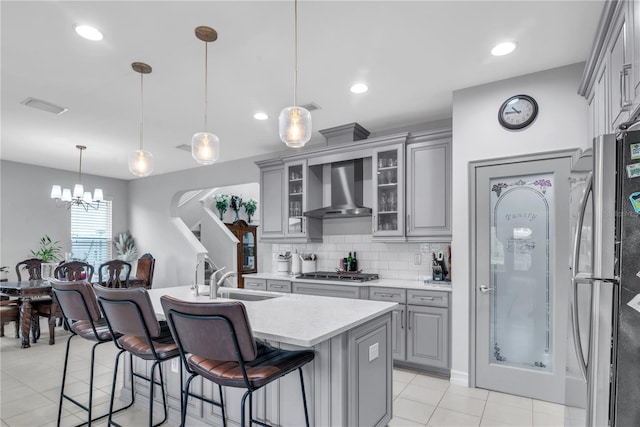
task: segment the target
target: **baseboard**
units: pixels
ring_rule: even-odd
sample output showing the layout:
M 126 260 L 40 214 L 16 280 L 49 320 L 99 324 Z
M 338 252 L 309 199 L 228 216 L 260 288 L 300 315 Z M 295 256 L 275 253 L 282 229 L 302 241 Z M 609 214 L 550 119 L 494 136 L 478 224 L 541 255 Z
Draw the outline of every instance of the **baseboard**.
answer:
M 452 370 L 450 372 L 450 383 L 456 385 L 467 387 L 469 386 L 469 376 L 468 372 L 464 371 Z

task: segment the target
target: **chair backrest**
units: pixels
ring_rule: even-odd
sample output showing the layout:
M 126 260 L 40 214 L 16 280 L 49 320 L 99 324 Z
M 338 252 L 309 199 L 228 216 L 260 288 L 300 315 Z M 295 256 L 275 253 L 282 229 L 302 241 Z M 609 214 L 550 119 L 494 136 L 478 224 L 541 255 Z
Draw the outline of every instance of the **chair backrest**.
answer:
M 91 283 L 84 281 L 74 281 L 70 282 L 58 281 L 51 281 L 53 292 L 66 319 L 70 321 L 90 321 L 94 322 L 98 320 L 102 317 L 100 311 Z
M 183 354 L 191 353 L 204 358 L 226 361 L 239 361 L 236 344 L 243 361 L 253 361 L 257 355 L 257 347 L 247 315 L 244 304 L 238 301 L 227 302 L 196 303 L 184 301 L 168 296 L 162 296 L 161 301 L 166 318 L 175 340 Z
M 152 285 L 155 263 L 155 259 L 151 255 L 147 253 L 137 260 L 137 267 L 135 276 L 140 279 L 145 279 L 145 288 L 150 289 Z
M 161 332 L 161 328 L 154 311 L 149 295 L 145 288 L 138 287 L 134 288 L 124 289 L 107 288 L 100 285 L 94 285 L 94 290 L 98 298 L 99 304 L 113 331 L 128 335 L 132 335 L 138 337 L 146 337 L 148 331 L 151 339 L 159 336 Z
M 20 262 L 16 264 L 15 269 L 18 281 L 22 281 L 22 276 L 20 270 L 26 270 L 28 274 L 28 280 L 38 280 L 42 279 L 41 271 L 43 262 L 41 259 L 31 258 Z
M 78 281 L 84 280 L 91 282 L 95 268 L 90 264 L 80 261 L 69 261 L 61 264 L 54 270 L 54 277 L 59 280 Z
M 114 288 L 125 288 L 129 286 L 129 279 L 132 267 L 130 263 L 120 260 L 111 260 L 100 265 L 98 269 L 98 283 L 107 287 Z M 121 276 L 124 271 L 125 278 L 121 280 Z

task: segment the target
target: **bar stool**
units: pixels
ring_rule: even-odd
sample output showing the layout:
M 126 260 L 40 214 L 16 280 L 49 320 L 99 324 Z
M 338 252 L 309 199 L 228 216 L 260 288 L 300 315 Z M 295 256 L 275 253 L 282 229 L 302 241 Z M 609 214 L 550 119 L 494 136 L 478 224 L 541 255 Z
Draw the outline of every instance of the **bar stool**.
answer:
M 133 363 L 131 363 L 131 375 L 149 381 L 149 426 L 155 427 L 164 423 L 168 417 L 168 413 L 161 362 L 179 357 L 179 352 L 166 322 L 158 322 L 150 298 L 145 288 L 108 288 L 98 285 L 93 286 L 98 299 L 98 303 L 106 319 L 107 325 L 114 338 L 114 343 L 122 351 L 145 360 L 153 360 L 149 377 L 134 371 Z M 160 423 L 153 425 L 154 385 L 160 385 L 161 389 L 164 412 L 164 417 Z M 117 425 L 110 415 L 108 425 Z M 155 372 L 157 366 L 159 373 L 159 381 L 155 379 Z M 110 408 L 112 408 L 114 393 L 112 393 Z M 182 380 L 182 365 L 179 372 Z
M 112 411 L 92 419 L 93 389 L 95 353 L 98 346 L 112 341 L 112 335 L 108 328 L 106 321 L 101 315 L 93 289 L 89 282 L 61 282 L 52 280 L 53 293 L 63 314 L 65 322 L 72 335 L 67 340 L 64 363 L 62 382 L 58 412 L 57 425 L 60 426 L 63 402 L 65 399 L 80 407 L 88 413 L 88 421 L 81 424 L 91 426 L 92 422 L 111 415 Z M 77 336 L 95 342 L 92 348 L 89 389 L 89 399 L 88 406 L 84 405 L 65 393 L 65 387 L 71 340 Z M 112 401 L 117 379 L 117 369 L 120 353 L 117 353 L 115 360 L 112 393 Z M 118 412 L 131 406 L 134 402 L 132 397 L 132 402 L 114 412 Z
M 306 424 L 309 427 L 309 421 L 302 367 L 314 359 L 314 352 L 310 350 L 292 351 L 273 348 L 255 340 L 244 306 L 240 301 L 228 302 L 194 303 L 184 301 L 168 296 L 161 296 L 161 302 L 171 331 L 178 346 L 183 363 L 190 375 L 185 383 L 183 397 L 181 427 L 185 425 L 187 396 L 202 398 L 189 392 L 189 387 L 192 379 L 199 375 L 218 385 L 246 389 L 241 401 L 241 426 L 245 426 L 245 402 L 249 396 L 249 424 L 269 425 L 252 418 L 252 393 L 279 378 L 295 370 L 299 371 Z

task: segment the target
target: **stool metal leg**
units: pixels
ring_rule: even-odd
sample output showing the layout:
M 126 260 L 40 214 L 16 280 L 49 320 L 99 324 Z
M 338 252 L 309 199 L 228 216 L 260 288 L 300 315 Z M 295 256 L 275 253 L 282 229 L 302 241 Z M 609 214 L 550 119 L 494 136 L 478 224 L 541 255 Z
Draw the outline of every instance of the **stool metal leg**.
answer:
M 73 337 L 77 335 L 73 334 L 67 339 L 64 362 L 62 382 L 60 395 L 58 413 L 57 422 L 57 426 L 59 427 L 61 423 L 61 419 L 62 409 L 64 397 L 64 391 L 66 380 L 68 361 L 69 352 L 70 348 L 70 342 Z
M 304 410 L 305 416 L 306 426 L 309 427 L 310 425 L 309 420 L 307 403 L 306 398 L 302 368 L 302 367 L 298 368 L 298 369 L 300 376 L 300 380 L 302 393 Z

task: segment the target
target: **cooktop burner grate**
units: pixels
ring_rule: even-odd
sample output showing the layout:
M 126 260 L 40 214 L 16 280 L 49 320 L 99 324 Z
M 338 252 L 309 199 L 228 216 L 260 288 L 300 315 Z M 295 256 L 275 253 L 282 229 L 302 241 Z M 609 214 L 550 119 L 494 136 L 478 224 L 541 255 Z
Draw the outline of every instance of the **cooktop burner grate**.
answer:
M 379 278 L 378 274 L 373 274 L 350 272 L 326 272 L 320 271 L 316 272 L 304 273 L 295 277 L 301 279 L 308 279 L 331 280 L 342 281 L 363 282 L 368 281 L 380 279 Z

